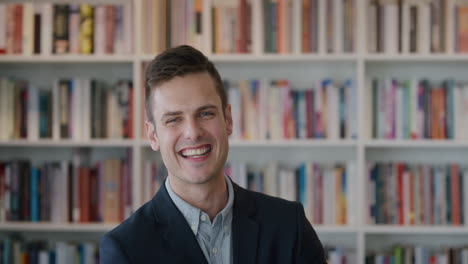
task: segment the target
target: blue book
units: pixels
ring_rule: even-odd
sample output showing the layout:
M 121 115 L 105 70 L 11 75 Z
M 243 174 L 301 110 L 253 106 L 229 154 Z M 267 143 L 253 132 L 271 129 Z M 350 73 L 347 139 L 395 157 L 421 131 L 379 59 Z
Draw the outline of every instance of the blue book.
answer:
M 39 194 L 38 190 L 39 184 L 39 170 L 36 168 L 32 167 L 31 170 L 31 179 L 30 184 L 31 184 L 30 188 L 31 192 L 31 221 L 34 222 L 38 222 L 39 220 Z
M 298 201 L 304 205 L 306 201 L 306 165 L 305 163 L 301 163 L 299 167 L 299 171 L 298 188 Z

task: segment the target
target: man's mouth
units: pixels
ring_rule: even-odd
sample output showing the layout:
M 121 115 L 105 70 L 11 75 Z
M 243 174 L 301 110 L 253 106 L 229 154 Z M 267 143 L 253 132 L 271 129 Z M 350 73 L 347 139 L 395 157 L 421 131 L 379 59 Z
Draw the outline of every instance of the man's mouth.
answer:
M 195 148 L 186 148 L 179 151 L 179 155 L 180 155 L 185 158 L 198 158 L 203 157 L 207 155 L 211 152 L 211 146 L 210 144 L 206 144 Z

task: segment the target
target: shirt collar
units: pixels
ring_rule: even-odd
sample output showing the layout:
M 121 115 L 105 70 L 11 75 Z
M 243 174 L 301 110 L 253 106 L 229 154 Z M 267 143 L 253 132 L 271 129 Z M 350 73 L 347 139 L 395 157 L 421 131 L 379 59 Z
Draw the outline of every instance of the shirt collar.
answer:
M 198 232 L 202 211 L 186 202 L 173 191 L 169 183 L 169 177 L 166 177 L 165 186 L 171 199 L 182 214 L 186 220 L 192 230 L 196 236 Z M 222 217 L 223 226 L 228 225 L 232 222 L 232 211 L 234 200 L 234 194 L 232 182 L 230 181 L 229 177 L 225 176 L 225 181 L 227 185 L 228 196 L 228 200 L 226 205 L 221 211 L 215 218 L 215 219 L 220 216 Z

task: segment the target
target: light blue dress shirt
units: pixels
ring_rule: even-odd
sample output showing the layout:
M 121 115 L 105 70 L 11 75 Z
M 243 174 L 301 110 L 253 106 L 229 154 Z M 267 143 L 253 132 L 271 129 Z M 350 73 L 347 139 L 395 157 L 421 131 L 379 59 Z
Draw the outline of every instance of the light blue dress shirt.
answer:
M 165 186 L 172 200 L 184 217 L 191 228 L 209 264 L 233 264 L 231 236 L 233 211 L 234 195 L 233 187 L 231 181 L 225 176 L 228 194 L 228 201 L 224 209 L 216 215 L 212 222 L 211 222 L 208 214 L 186 202 L 173 191 L 169 183 L 169 178 L 166 179 Z

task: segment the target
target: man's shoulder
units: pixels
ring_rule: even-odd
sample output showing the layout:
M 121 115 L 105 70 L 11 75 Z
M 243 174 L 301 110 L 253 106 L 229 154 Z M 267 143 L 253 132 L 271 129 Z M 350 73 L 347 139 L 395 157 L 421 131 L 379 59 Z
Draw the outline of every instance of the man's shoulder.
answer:
M 116 240 L 121 241 L 121 243 L 130 243 L 134 240 L 140 241 L 146 236 L 150 233 L 154 235 L 154 232 L 158 232 L 157 224 L 153 210 L 152 205 L 152 201 L 149 201 L 132 214 L 131 216 L 105 235 L 103 236 L 109 238 L 111 237 Z

